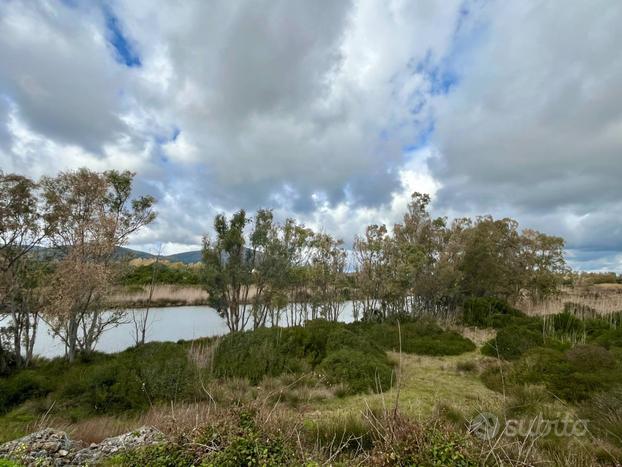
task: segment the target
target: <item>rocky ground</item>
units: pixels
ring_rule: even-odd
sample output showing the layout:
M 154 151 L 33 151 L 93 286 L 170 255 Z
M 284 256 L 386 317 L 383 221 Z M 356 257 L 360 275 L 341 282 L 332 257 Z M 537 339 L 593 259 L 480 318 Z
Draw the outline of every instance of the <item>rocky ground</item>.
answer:
M 137 430 L 115 437 L 106 439 L 99 443 L 86 446 L 82 443 L 71 440 L 65 432 L 52 429 L 45 429 L 16 440 L 0 445 L 0 459 L 10 459 L 28 466 L 78 466 L 98 464 L 104 459 L 125 450 L 159 443 L 163 441 L 164 437 L 160 431 L 151 427 L 143 427 Z

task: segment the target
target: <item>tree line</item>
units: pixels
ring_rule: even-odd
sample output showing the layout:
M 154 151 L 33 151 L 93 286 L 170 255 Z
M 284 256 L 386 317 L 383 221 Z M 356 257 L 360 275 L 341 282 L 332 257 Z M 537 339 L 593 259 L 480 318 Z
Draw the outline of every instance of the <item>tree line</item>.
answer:
M 203 237 L 203 259 L 195 280 L 208 291 L 210 304 L 221 315 L 231 332 L 268 326 L 292 326 L 317 317 L 337 321 L 350 300 L 356 319 L 379 320 L 405 315 L 456 313 L 466 297 L 493 296 L 513 302 L 524 296 L 538 301 L 556 292 L 567 270 L 563 254 L 564 240 L 531 230 L 521 230 L 513 219 L 494 219 L 490 216 L 457 219 L 433 218 L 429 211 L 430 197 L 414 192 L 401 222 L 393 226 L 371 225 L 349 245 L 327 233 L 314 231 L 292 218 L 279 223 L 269 209 L 262 209 L 250 216 L 243 209 L 228 217 L 223 214 L 215 216 L 213 234 Z M 117 254 L 118 247 L 127 243 L 129 236 L 154 220 L 154 199 L 148 196 L 132 197 L 133 173 L 113 171 L 99 172 L 82 169 L 35 181 L 21 175 L 0 173 L 0 371 L 28 365 L 32 360 L 39 320 L 45 320 L 54 334 L 65 344 L 66 356 L 71 361 L 80 353 L 91 353 L 103 331 L 120 323 L 126 310 L 110 308 L 108 299 L 114 287 L 128 280 L 126 260 Z
M 508 218 L 494 219 L 490 216 L 457 219 L 450 222 L 444 217 L 433 218 L 429 212 L 430 196 L 414 192 L 401 222 L 390 228 L 385 225 L 369 225 L 363 235 L 355 237 L 349 252 L 343 242 L 323 232 L 315 232 L 291 219 L 277 224 L 270 210 L 259 210 L 252 219 L 242 209 L 228 220 L 221 214 L 214 221 L 215 236 L 204 238 L 205 286 L 209 293 L 210 303 L 226 321 L 231 331 L 281 324 L 293 325 L 319 317 L 330 320 L 338 320 L 346 301 L 352 302 L 355 319 L 382 320 L 402 315 L 445 315 L 455 313 L 467 297 L 491 296 L 512 302 L 525 298 L 537 301 L 556 293 L 568 271 L 563 255 L 564 239 L 528 229 L 520 231 L 517 221 Z

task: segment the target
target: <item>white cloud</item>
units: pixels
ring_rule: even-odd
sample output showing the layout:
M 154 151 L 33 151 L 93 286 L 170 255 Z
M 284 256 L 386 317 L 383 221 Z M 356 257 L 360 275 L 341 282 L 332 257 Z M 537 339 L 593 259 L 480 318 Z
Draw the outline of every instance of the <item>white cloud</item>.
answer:
M 622 251 L 622 201 L 619 187 L 622 138 L 622 59 L 617 49 L 622 41 L 622 7 L 614 2 L 560 5 L 538 2 L 505 2 L 374 0 L 297 2 L 288 0 L 160 2 L 145 0 L 98 2 L 16 1 L 0 3 L 0 163 L 2 169 L 37 176 L 84 165 L 97 170 L 114 168 L 138 171 L 137 191 L 157 196 L 160 219 L 134 239 L 135 244 L 154 245 L 164 241 L 170 251 L 197 244 L 215 212 L 273 206 L 280 217 L 294 216 L 317 228 L 323 227 L 348 241 L 370 223 L 399 221 L 412 190 L 435 194 L 435 213 L 453 216 L 485 213 L 516 216 L 526 225 L 565 235 L 574 251 Z M 110 20 L 116 25 L 116 38 L 140 60 L 140 66 L 127 67 L 111 39 Z M 601 257 L 598 264 L 614 264 Z

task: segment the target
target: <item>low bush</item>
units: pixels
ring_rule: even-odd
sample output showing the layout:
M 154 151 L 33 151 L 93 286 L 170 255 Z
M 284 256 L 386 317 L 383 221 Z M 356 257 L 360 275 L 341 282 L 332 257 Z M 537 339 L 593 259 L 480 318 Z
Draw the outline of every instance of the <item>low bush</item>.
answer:
M 392 384 L 392 368 L 386 359 L 359 350 L 343 349 L 332 352 L 322 361 L 317 370 L 329 385 L 344 385 L 344 390 L 340 395 L 352 394 L 374 390 L 379 393 L 390 388 Z
M 481 352 L 485 355 L 493 357 L 498 357 L 507 360 L 516 360 L 525 352 L 530 349 L 544 344 L 542 334 L 535 331 L 526 326 L 512 325 L 499 330 L 496 337 L 487 342 L 482 348 Z
M 53 391 L 53 386 L 45 376 L 38 374 L 32 370 L 24 370 L 6 379 L 0 381 L 0 414 L 4 413 L 16 406 L 29 399 L 42 397 Z
M 400 417 L 393 417 L 392 421 L 386 418 L 377 420 L 374 427 L 374 431 L 377 435 L 368 463 L 369 465 L 386 466 L 392 465 L 405 466 L 440 466 L 473 467 L 481 465 L 468 438 L 452 428 L 435 423 L 422 424 Z
M 478 364 L 474 361 L 461 361 L 456 364 L 456 369 L 458 372 L 471 373 L 477 373 L 478 369 Z
M 415 321 L 407 321 L 399 326 L 387 323 L 375 324 L 362 323 L 353 325 L 354 329 L 385 350 L 396 351 L 413 354 L 438 356 L 447 355 L 457 355 L 474 350 L 475 346 L 470 340 L 455 332 L 443 330 L 436 322 L 429 320 L 417 320 Z
M 594 337 L 593 342 L 606 348 L 611 349 L 615 347 L 622 348 L 622 328 L 615 329 L 609 329 L 599 334 Z
M 132 467 L 146 466 L 161 467 L 172 467 L 192 465 L 227 467 L 256 466 L 301 465 L 295 458 L 294 451 L 282 435 L 265 429 L 256 423 L 254 414 L 250 411 L 243 411 L 233 415 L 223 414 L 223 418 L 203 427 L 198 427 L 188 433 L 182 433 L 174 439 L 163 444 L 124 451 L 107 462 L 108 464 Z
M 522 318 L 526 317 L 522 312 L 512 307 L 506 302 L 493 297 L 476 297 L 465 300 L 463 307 L 463 322 L 467 325 L 481 327 L 492 327 L 499 328 L 510 324 L 514 318 Z
M 604 348 L 590 345 L 579 345 L 564 352 L 550 348 L 537 347 L 526 351 L 517 362 L 501 371 L 495 368 L 488 370 L 482 374 L 482 380 L 489 388 L 499 391 L 505 390 L 516 393 L 526 385 L 542 385 L 553 395 L 558 398 L 569 401 L 584 401 L 596 393 L 609 390 L 622 382 L 622 371 L 619 363 L 613 355 Z
M 298 373 L 318 368 L 330 385 L 344 384 L 347 394 L 377 389 L 376 375 L 384 388 L 389 386 L 392 367 L 384 351 L 363 334 L 353 332 L 344 324 L 318 320 L 307 322 L 304 327 L 280 328 L 267 328 L 247 332 L 230 334 L 221 339 L 215 351 L 214 360 L 214 374 L 218 377 L 231 377 L 246 378 L 253 384 L 258 384 L 265 376 L 274 377 L 287 373 Z

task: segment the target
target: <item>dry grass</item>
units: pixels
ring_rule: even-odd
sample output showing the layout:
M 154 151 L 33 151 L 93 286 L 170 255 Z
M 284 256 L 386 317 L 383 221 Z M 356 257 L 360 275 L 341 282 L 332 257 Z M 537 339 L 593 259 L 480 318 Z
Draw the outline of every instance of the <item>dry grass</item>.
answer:
M 215 354 L 215 351 L 220 342 L 220 338 L 208 341 L 193 341 L 188 351 L 188 358 L 190 362 L 194 364 L 198 369 L 213 369 L 213 362 Z
M 206 291 L 200 287 L 196 286 L 191 286 L 169 285 L 161 284 L 155 286 L 151 302 L 151 307 L 168 306 L 202 305 L 207 303 L 208 295 Z M 112 295 L 111 302 L 118 305 L 135 308 L 144 307 L 149 303 L 149 287 L 146 286 L 137 290 L 127 289 L 119 291 Z
M 558 296 L 552 297 L 542 302 L 534 303 L 525 301 L 517 304 L 517 307 L 529 315 L 539 316 L 559 313 L 563 311 L 566 303 L 572 303 L 588 307 L 602 314 L 607 314 L 622 311 L 622 284 L 601 284 L 592 286 L 579 286 L 571 288 L 564 288 Z

